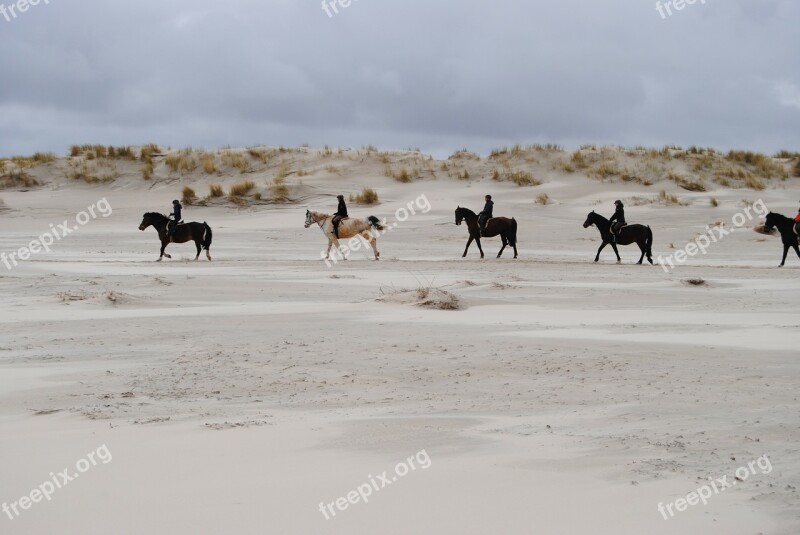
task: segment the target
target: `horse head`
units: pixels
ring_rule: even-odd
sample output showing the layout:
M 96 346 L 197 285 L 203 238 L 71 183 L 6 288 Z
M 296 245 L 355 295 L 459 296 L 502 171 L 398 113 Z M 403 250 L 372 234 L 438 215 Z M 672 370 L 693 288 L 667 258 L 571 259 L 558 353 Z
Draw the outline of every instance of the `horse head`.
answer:
M 308 211 L 307 209 L 305 222 L 304 227 L 305 228 L 309 228 L 312 224 L 316 223 L 316 221 L 313 216 L 309 209 Z
M 584 228 L 587 228 L 595 224 L 595 218 L 596 214 L 593 210 L 592 212 L 588 214 L 587 218 L 583 225 Z
M 139 230 L 142 231 L 146 230 L 151 225 L 155 226 L 159 218 L 167 219 L 166 217 L 159 214 L 154 213 L 146 213 L 143 215 L 143 219 L 139 227 Z
M 766 217 L 766 220 L 764 226 L 764 231 L 769 233 L 772 232 L 777 225 L 779 221 L 779 214 L 773 213 L 774 212 L 769 212 Z
M 465 217 L 465 215 L 461 207 L 459 205 L 455 211 L 455 225 L 460 226 Z

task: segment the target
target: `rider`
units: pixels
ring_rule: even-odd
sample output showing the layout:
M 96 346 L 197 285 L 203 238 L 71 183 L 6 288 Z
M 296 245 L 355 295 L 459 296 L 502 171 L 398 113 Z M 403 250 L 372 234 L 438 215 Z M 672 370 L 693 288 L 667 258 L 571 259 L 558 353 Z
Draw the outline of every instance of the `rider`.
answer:
M 485 205 L 483 210 L 478 214 L 479 218 L 479 227 L 482 232 L 485 228 L 487 223 L 493 216 L 493 203 L 491 195 L 485 195 Z
M 171 241 L 175 231 L 182 218 L 182 206 L 178 200 L 173 200 L 173 212 L 169 215 L 173 220 L 168 223 L 168 236 Z
M 795 232 L 796 234 L 800 234 L 800 209 L 799 209 L 797 214 L 794 219 L 795 225 Z
M 343 195 L 337 195 L 338 202 L 338 206 L 337 211 L 334 215 L 332 221 L 334 228 L 334 234 L 337 239 L 339 239 L 339 232 L 338 228 L 340 223 L 342 219 L 349 217 L 348 214 L 347 209 Z
M 616 200 L 614 204 L 615 204 L 615 211 L 614 215 L 610 218 L 609 222 L 611 223 L 610 230 L 612 235 L 613 241 L 616 241 L 616 237 L 621 228 L 626 225 L 624 210 L 624 206 L 621 200 Z

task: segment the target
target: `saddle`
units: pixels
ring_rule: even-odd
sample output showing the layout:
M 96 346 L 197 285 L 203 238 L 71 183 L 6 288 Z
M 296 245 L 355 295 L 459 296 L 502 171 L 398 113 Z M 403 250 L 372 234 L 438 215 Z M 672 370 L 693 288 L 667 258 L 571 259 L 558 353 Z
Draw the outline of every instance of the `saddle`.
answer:
M 626 223 L 618 227 L 616 223 L 613 223 L 610 228 L 610 231 L 612 235 L 618 235 L 621 231 L 621 230 L 630 225 Z M 615 230 L 616 227 L 616 232 Z

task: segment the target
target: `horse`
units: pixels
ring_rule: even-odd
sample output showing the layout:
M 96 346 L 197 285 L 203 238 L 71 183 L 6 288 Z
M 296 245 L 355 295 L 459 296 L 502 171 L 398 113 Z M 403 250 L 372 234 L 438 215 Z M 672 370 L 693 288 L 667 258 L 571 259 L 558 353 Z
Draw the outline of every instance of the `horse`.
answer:
M 794 220 L 780 214 L 770 212 L 766 217 L 766 221 L 764 227 L 764 231 L 770 233 L 775 227 L 780 232 L 783 244 L 783 254 L 781 263 L 779 267 L 783 267 L 786 260 L 789 248 L 793 248 L 800 258 L 800 248 L 798 245 L 800 237 L 795 232 L 795 224 Z
M 368 241 L 374 253 L 375 261 L 379 260 L 380 254 L 377 248 L 377 236 L 372 230 L 381 231 L 386 229 L 374 215 L 364 219 L 356 218 L 346 218 L 341 220 L 338 227 L 338 239 L 336 236 L 331 215 L 319 212 L 307 210 L 305 224 L 306 229 L 316 223 L 328 239 L 328 243 L 325 260 L 329 260 L 331 248 L 335 245 L 340 255 L 347 260 L 340 247 L 339 240 L 360 236 Z
M 170 242 L 179 243 L 185 243 L 193 240 L 197 249 L 197 254 L 194 260 L 197 261 L 200 255 L 202 249 L 205 249 L 208 260 L 211 261 L 210 248 L 212 241 L 212 231 L 206 222 L 201 223 L 193 222 L 185 224 L 181 224 L 177 226 L 171 240 L 168 234 L 167 226 L 170 221 L 168 217 L 159 213 L 152 212 L 144 214 L 142 222 L 139 227 L 139 231 L 144 231 L 150 226 L 156 229 L 161 243 L 160 257 L 157 261 L 162 261 L 163 257 L 172 258 L 169 254 L 165 253 L 165 249 Z
M 468 230 L 469 234 L 469 238 L 464 252 L 462 258 L 466 257 L 469 248 L 473 240 L 476 242 L 482 258 L 484 258 L 484 253 L 481 246 L 480 237 L 491 238 L 500 235 L 502 242 L 502 247 L 496 257 L 500 258 L 506 246 L 510 245 L 514 250 L 514 259 L 518 258 L 517 246 L 517 223 L 514 218 L 500 217 L 493 218 L 488 221 L 482 232 L 478 223 L 478 216 L 470 209 L 458 206 L 455 212 L 455 223 L 460 226 L 462 221 L 466 220 Z
M 653 233 L 649 226 L 637 224 L 627 225 L 620 229 L 615 240 L 610 230 L 611 225 L 610 221 L 601 215 L 591 211 L 582 227 L 586 228 L 595 225 L 600 232 L 603 241 L 597 252 L 595 262 L 599 261 L 601 251 L 610 243 L 617 257 L 617 263 L 621 263 L 621 259 L 616 245 L 629 245 L 635 242 L 639 247 L 642 253 L 638 263 L 642 265 L 645 254 L 650 264 L 653 264 L 652 253 Z

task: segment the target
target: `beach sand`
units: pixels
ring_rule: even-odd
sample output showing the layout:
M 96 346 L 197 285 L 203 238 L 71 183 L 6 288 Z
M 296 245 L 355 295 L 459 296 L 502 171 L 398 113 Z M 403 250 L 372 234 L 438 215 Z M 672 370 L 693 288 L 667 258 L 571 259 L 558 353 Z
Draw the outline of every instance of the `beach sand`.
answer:
M 785 268 L 779 270 L 781 239 L 752 232 L 757 217 L 668 273 L 658 265 L 637 265 L 638 247 L 620 247 L 621 265 L 608 247 L 595 265 L 599 231 L 581 226 L 592 209 L 610 216 L 614 199 L 626 199 L 628 222 L 648 224 L 654 231 L 654 257 L 671 255 L 719 221 L 729 226 L 748 200 L 793 215 L 800 185 L 794 178 L 760 191 L 725 188 L 690 194 L 669 183 L 644 186 L 552 172 L 541 186 L 523 188 L 486 178 L 461 181 L 442 176 L 403 183 L 383 176 L 381 166 L 365 164 L 333 178 L 323 173 L 290 180 L 296 200 L 288 204 L 188 206 L 185 220 L 207 222 L 213 228 L 212 261 L 194 261 L 194 245 L 169 245 L 173 258 L 156 264 L 159 246 L 154 229 L 137 230 L 144 211 L 165 211 L 188 179 L 174 178 L 148 183 L 132 175 L 101 186 L 63 180 L 55 167 L 41 169 L 42 189 L 2 191 L 0 251 L 11 252 L 105 197 L 114 214 L 94 218 L 52 247 L 9 270 L 0 264 L 0 291 L 3 301 L 0 342 L 1 502 L 14 503 L 34 489 L 104 445 L 113 456 L 13 517 L 0 515 L 0 533 L 162 534 L 195 533 L 668 534 L 792 534 L 800 532 L 800 373 L 799 259 L 791 252 Z M 391 230 L 377 240 L 382 260 L 374 262 L 363 249 L 328 267 L 319 257 L 327 242 L 318 228 L 303 229 L 306 208 L 332 212 L 336 193 L 359 192 L 365 185 L 376 189 L 382 202 L 371 206 L 350 205 L 351 216 L 386 218 Z M 462 260 L 467 231 L 453 223 L 458 205 L 479 211 L 484 193 L 493 193 L 496 213 L 518 220 L 519 258 L 509 249 L 498 260 L 499 239 L 485 239 L 483 261 L 474 245 Z M 666 519 L 658 509 L 724 476 L 735 485 Z M 458 299 L 455 311 L 414 305 L 419 288 Z M 365 484 L 373 488 L 368 498 L 338 509 L 334 503 Z M 671 207 L 653 200 L 662 188 L 692 203 Z M 376 490 L 373 480 L 385 470 L 392 483 Z M 397 210 L 410 204 L 417 213 L 400 222 Z M 218 179 L 197 177 L 192 184 L 199 191 Z M 755 467 L 743 481 L 734 480 L 737 468 Z M 545 206 L 533 201 L 543 192 L 554 202 Z M 770 470 L 751 463 L 767 455 Z M 223 176 L 226 186 L 240 177 Z

